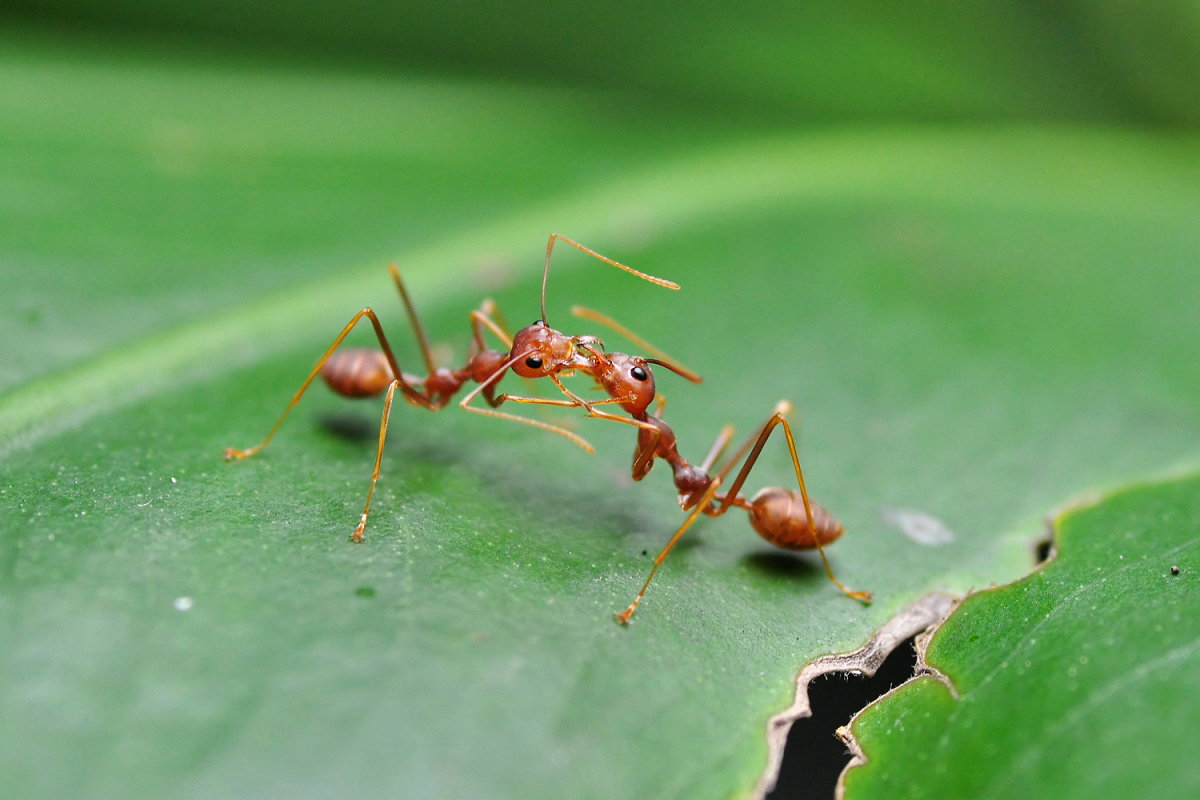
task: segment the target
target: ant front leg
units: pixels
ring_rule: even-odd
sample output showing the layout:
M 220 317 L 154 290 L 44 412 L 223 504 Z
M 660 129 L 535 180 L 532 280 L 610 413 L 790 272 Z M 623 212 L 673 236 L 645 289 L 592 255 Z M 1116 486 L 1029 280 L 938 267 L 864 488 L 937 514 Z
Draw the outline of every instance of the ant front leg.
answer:
M 524 352 L 507 360 L 489 377 L 478 385 L 460 401 L 459 405 L 463 410 L 492 417 L 521 423 L 563 436 L 590 454 L 595 452 L 593 447 L 587 441 L 575 434 L 561 427 L 488 408 L 476 407 L 469 405 L 474 398 L 496 384 L 513 364 L 528 357 L 529 352 Z M 502 394 L 494 404 L 498 405 L 506 398 Z M 540 401 L 540 398 L 531 398 L 530 401 Z M 575 406 L 574 402 L 567 405 Z
M 635 450 L 631 468 L 631 476 L 634 481 L 641 481 L 649 474 L 663 438 L 663 430 L 655 424 L 653 432 L 647 440 L 645 446 L 640 445 L 642 438 L 639 434 L 638 444 Z M 659 392 L 656 397 L 656 409 L 653 417 L 661 421 L 667 404 L 667 397 Z M 707 471 L 707 467 L 703 468 Z
M 588 401 L 569 390 L 561 381 L 557 375 L 549 374 L 550 378 L 570 401 L 559 401 L 552 404 L 563 404 L 583 408 L 589 417 L 614 421 L 626 424 L 653 432 L 658 432 L 658 428 L 652 423 L 597 410 L 594 406 L 603 404 L 622 403 L 622 398 L 608 398 L 596 401 Z
M 234 448 L 227 448 L 223 455 L 227 460 L 244 458 L 254 455 L 266 447 L 322 368 L 334 353 L 345 338 L 363 317 L 367 317 L 371 322 L 392 373 L 392 377 L 404 395 L 410 402 L 436 411 L 434 404 L 405 380 L 375 313 L 368 307 L 357 313 L 345 327 L 318 361 L 304 382 L 294 395 L 290 402 L 262 442 L 251 448 L 243 450 Z
M 376 456 L 373 473 L 366 500 L 359 524 L 350 537 L 353 542 L 362 543 L 372 497 L 380 472 L 382 455 L 386 439 L 392 404 L 396 388 L 400 385 L 399 381 L 394 380 L 389 386 L 385 400 L 380 429 Z

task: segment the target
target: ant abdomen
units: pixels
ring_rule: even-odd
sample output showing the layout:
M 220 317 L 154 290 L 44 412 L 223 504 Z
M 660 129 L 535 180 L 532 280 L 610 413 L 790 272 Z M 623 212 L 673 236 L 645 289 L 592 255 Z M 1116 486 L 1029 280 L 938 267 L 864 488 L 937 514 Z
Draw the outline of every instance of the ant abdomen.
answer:
M 751 525 L 764 539 L 781 548 L 797 550 L 816 548 L 819 543 L 823 548 L 840 537 L 845 529 L 819 504 L 811 501 L 811 508 L 815 530 L 810 530 L 802 496 L 799 492 L 777 487 L 770 487 L 762 490 L 752 498 L 748 511 Z
M 393 380 L 392 371 L 385 355 L 381 350 L 355 347 L 349 347 L 336 350 L 321 367 L 321 375 L 332 390 L 346 397 L 365 397 L 377 395 L 385 391 Z

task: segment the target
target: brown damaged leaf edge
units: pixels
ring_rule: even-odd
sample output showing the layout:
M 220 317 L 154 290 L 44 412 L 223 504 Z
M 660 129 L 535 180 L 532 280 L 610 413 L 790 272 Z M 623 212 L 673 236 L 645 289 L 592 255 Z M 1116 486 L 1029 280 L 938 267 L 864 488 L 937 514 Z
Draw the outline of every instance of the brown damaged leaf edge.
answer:
M 871 636 L 863 646 L 850 653 L 822 657 L 804 666 L 797 675 L 795 699 L 789 707 L 771 717 L 766 728 L 768 751 L 767 765 L 754 790 L 752 797 L 761 800 L 775 787 L 789 732 L 794 722 L 812 714 L 808 692 L 810 682 L 821 675 L 839 672 L 856 672 L 872 677 L 895 648 L 913 636 L 920 634 L 917 641 L 918 657 L 916 675 L 934 674 L 925 666 L 924 649 L 930 634 L 951 612 L 960 600 L 947 594 L 934 593 L 924 597 L 894 617 Z M 850 766 L 860 763 L 861 752 L 848 737 L 842 737 L 851 749 L 853 757 Z M 841 782 L 839 778 L 837 797 L 841 798 Z
M 795 719 L 810 715 L 806 688 L 809 681 L 827 672 L 846 671 L 856 667 L 838 667 L 816 670 L 806 677 L 807 672 L 817 666 L 871 652 L 872 645 L 879 641 L 881 655 L 875 654 L 871 671 L 862 670 L 870 677 L 887 656 L 906 636 L 900 639 L 890 638 L 904 630 L 910 630 L 909 636 L 916 634 L 916 662 L 913 676 L 864 707 L 844 726 L 837 730 L 836 735 L 849 749 L 851 757 L 839 776 L 835 791 L 835 800 L 844 800 L 845 780 L 850 770 L 867 763 L 868 759 L 852 733 L 854 721 L 869 707 L 884 700 L 917 678 L 931 677 L 943 684 L 954 699 L 959 700 L 959 694 L 949 677 L 927 663 L 926 657 L 928 645 L 943 623 L 966 598 L 956 598 L 935 593 L 926 597 L 889 622 L 872 637 L 864 647 L 848 656 L 833 656 L 820 659 L 805 667 L 797 678 L 797 699 L 790 708 L 773 718 L 768 724 L 769 760 L 768 772 L 760 781 L 756 800 L 773 788 L 786 739 L 787 730 Z M 1066 513 L 1095 505 L 1104 497 L 1100 491 L 1091 489 L 1072 497 L 1044 515 L 1045 535 L 1035 543 L 1035 551 L 1040 544 L 1048 546 L 1044 558 L 1035 553 L 1035 565 L 1030 574 L 1045 567 L 1057 557 L 1054 529 L 1055 521 Z M 939 616 L 923 628 L 916 627 L 918 619 L 914 617 L 912 627 L 904 627 L 903 619 L 925 605 L 927 612 L 934 612 L 939 600 L 947 603 Z M 786 716 L 786 725 L 779 745 L 773 740 L 771 726 Z M 894 632 L 888 630 L 894 625 L 898 627 Z M 762 787 L 769 776 L 770 784 Z M 802 708 L 802 713 L 791 713 Z
M 958 692 L 947 676 L 927 663 L 926 656 L 927 648 L 933 636 L 954 610 L 966 598 L 958 598 L 952 602 L 942 617 L 920 632 L 916 639 L 916 661 L 913 677 L 881 696 L 867 706 L 870 707 L 888 697 L 917 678 L 924 677 L 932 677 L 944 685 L 955 700 L 959 699 Z M 836 735 L 848 747 L 851 757 L 839 776 L 835 790 L 835 800 L 844 800 L 846 775 L 850 770 L 867 762 L 867 757 L 851 732 L 854 722 L 865 708 L 857 713 L 847 724 L 836 731 Z

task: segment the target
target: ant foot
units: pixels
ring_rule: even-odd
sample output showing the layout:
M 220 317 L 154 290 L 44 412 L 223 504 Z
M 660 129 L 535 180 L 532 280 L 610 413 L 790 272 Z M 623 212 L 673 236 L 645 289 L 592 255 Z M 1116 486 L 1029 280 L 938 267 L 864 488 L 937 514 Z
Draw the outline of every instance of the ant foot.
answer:
M 860 601 L 867 605 L 869 605 L 872 601 L 872 593 L 868 591 L 852 591 L 847 593 L 852 598 Z
M 363 541 L 363 535 L 365 528 L 367 518 L 367 514 L 363 514 L 359 524 L 351 536 L 349 537 L 351 541 L 357 544 L 361 544 Z
M 637 603 L 635 602 L 626 609 L 624 611 L 614 614 L 614 619 L 621 625 L 626 627 L 629 623 L 631 618 L 637 607 Z
M 253 450 L 242 450 L 234 448 L 226 448 L 224 452 L 224 458 L 227 460 L 241 459 L 249 456 L 253 454 Z

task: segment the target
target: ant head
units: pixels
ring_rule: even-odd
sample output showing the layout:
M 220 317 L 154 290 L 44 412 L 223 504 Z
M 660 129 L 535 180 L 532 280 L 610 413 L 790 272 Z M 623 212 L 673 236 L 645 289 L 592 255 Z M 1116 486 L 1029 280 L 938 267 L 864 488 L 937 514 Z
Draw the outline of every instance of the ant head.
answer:
M 513 372 L 524 378 L 539 378 L 579 366 L 580 356 L 576 350 L 574 341 L 560 332 L 549 327 L 545 322 L 539 320 L 517 332 L 514 338 L 510 357 L 525 354 L 512 365 Z
M 605 356 L 603 366 L 597 370 L 597 377 L 608 394 L 617 400 L 621 408 L 630 414 L 639 415 L 645 412 L 655 398 L 655 381 L 647 359 L 622 353 L 612 353 Z

